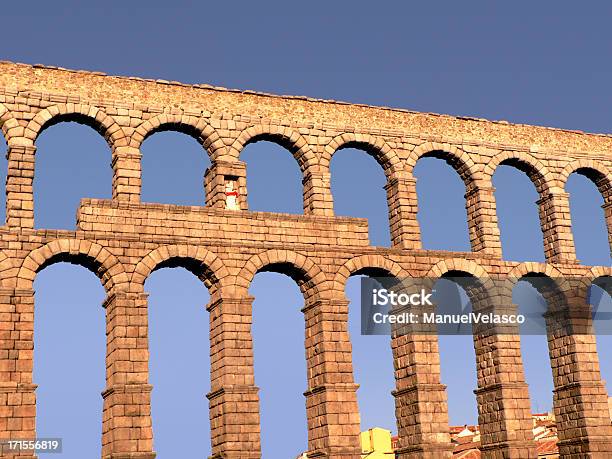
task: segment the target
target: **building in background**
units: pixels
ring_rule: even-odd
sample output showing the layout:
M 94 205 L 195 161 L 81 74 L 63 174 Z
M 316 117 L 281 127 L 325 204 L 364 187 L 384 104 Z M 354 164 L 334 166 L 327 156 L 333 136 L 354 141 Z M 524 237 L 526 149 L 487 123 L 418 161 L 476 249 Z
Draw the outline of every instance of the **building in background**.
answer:
M 532 414 L 533 424 L 533 433 L 539 459 L 559 459 L 559 454 L 557 445 L 558 439 L 555 418 L 553 413 L 546 412 Z M 362 459 L 394 459 L 398 441 L 397 436 L 393 436 L 391 431 L 379 427 L 375 427 L 361 433 L 360 438 Z M 462 426 L 450 426 L 450 432 L 451 440 L 454 446 L 453 459 L 481 459 L 479 425 L 464 425 Z M 612 422 L 612 397 L 608 398 L 611 422 Z M 306 453 L 300 455 L 295 459 L 307 459 Z
M 533 419 L 533 432 L 539 459 L 559 459 L 559 454 L 557 444 L 558 439 L 554 416 L 552 413 L 538 413 L 532 415 Z M 454 445 L 453 455 L 453 459 L 481 459 L 480 446 L 480 434 L 479 427 L 474 425 L 465 425 L 463 426 L 450 426 L 451 440 Z
M 559 454 L 557 444 L 558 440 L 554 414 L 550 413 L 537 413 L 532 415 L 533 419 L 533 432 L 539 459 L 559 459 Z M 361 439 L 362 459 L 386 459 L 395 458 L 395 450 L 397 446 L 397 436 L 392 436 L 391 431 L 376 427 L 361 433 Z M 478 425 L 464 425 L 462 426 L 450 426 L 450 432 L 451 440 L 454 446 L 453 459 L 481 459 L 480 446 L 480 433 Z M 612 397 L 610 403 L 612 414 Z
M 395 458 L 394 448 L 392 444 L 392 438 L 391 431 L 379 427 L 373 428 L 361 433 L 360 439 L 361 445 L 361 453 L 362 459 L 391 459 Z

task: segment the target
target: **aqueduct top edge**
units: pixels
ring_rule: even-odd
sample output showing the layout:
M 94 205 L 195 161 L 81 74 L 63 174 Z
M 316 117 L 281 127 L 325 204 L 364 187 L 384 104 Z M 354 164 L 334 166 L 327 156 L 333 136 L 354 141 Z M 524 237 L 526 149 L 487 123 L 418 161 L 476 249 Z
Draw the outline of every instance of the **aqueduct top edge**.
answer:
M 487 120 L 479 118 L 422 113 L 399 108 L 382 107 L 297 96 L 281 96 L 246 90 L 237 90 L 197 84 L 193 85 L 172 81 L 106 75 L 100 72 L 79 71 L 49 66 L 21 64 L 0 60 L 0 97 L 24 97 L 28 100 L 64 94 L 69 102 L 136 110 L 146 107 L 147 111 L 177 111 L 225 120 L 266 122 L 320 129 L 331 129 L 408 137 L 427 135 L 429 139 L 491 145 L 501 149 L 516 148 L 535 151 L 568 151 L 612 155 L 612 135 L 586 133 L 579 131 Z

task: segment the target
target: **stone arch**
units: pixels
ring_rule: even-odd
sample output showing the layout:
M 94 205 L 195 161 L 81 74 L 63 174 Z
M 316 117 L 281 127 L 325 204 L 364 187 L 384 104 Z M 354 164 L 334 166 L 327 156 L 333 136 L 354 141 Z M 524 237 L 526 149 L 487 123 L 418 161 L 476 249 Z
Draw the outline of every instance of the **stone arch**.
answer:
M 305 300 L 312 300 L 320 298 L 327 289 L 328 282 L 324 273 L 316 263 L 308 257 L 304 255 L 290 250 L 278 249 L 273 249 L 252 256 L 245 264 L 239 273 L 235 281 L 237 288 L 243 289 L 242 293 L 246 295 L 255 275 L 259 272 L 275 272 L 287 275 L 295 281 L 305 297 Z
M 431 267 L 425 277 L 429 279 L 438 278 L 438 279 L 449 278 L 456 284 L 463 288 L 473 306 L 476 304 L 489 304 L 491 298 L 502 284 L 498 282 L 496 283 L 485 268 L 481 265 L 473 260 L 457 258 L 441 260 Z M 507 284 L 503 286 L 512 289 Z M 430 285 L 433 289 L 434 282 Z
M 402 168 L 400 159 L 396 152 L 381 138 L 373 136 L 369 134 L 353 133 L 344 133 L 335 137 L 324 147 L 323 154 L 321 158 L 321 165 L 325 170 L 329 170 L 333 155 L 338 151 L 345 148 L 356 148 L 364 151 L 372 156 L 380 164 L 384 171 L 387 179 L 393 176 L 399 176 Z
M 236 159 L 238 159 L 243 150 L 248 144 L 260 141 L 268 141 L 276 143 L 289 151 L 297 161 L 303 175 L 307 169 L 317 164 L 317 158 L 307 141 L 299 132 L 288 127 L 275 125 L 258 125 L 252 126 L 242 131 L 231 146 L 229 154 Z
M 55 263 L 64 261 L 80 265 L 88 269 L 98 276 L 107 292 L 126 289 L 128 282 L 128 277 L 122 264 L 117 257 L 99 244 L 84 240 L 72 239 L 58 239 L 31 251 L 20 266 L 17 276 L 17 288 L 31 289 L 36 275 L 40 271 L 44 268 Z
M 568 179 L 573 173 L 577 173 L 590 179 L 595 184 L 605 200 L 612 197 L 612 172 L 603 164 L 595 160 L 587 159 L 580 159 L 570 163 L 565 167 L 561 173 L 560 186 L 564 191 Z
M 399 279 L 409 276 L 399 264 L 381 255 L 375 254 L 357 256 L 346 261 L 338 270 L 333 281 L 333 291 L 338 292 L 344 292 L 348 278 L 353 275 L 381 272 Z
M 593 266 L 589 271 L 589 277 L 591 281 L 600 277 L 612 277 L 612 267 L 598 266 Z
M 37 113 L 35 117 L 30 121 L 25 129 L 24 138 L 27 142 L 27 146 L 33 146 L 41 133 L 48 128 L 61 122 L 68 121 L 72 121 L 92 127 L 103 136 L 112 149 L 126 144 L 127 138 L 123 129 L 111 116 L 107 114 L 100 108 L 83 104 L 79 104 L 68 103 L 54 105 L 46 108 Z
M 457 258 L 452 258 L 440 261 L 431 267 L 425 277 L 441 277 L 450 272 L 460 272 L 468 274 L 481 279 L 489 276 L 489 274 L 484 267 L 472 260 Z
M 596 266 L 589 269 L 588 279 L 588 283 L 591 287 L 595 285 L 599 287 L 603 290 L 608 293 L 608 295 L 612 296 L 612 267 Z
M 487 186 L 492 186 L 493 176 L 499 165 L 509 165 L 527 174 L 527 175 L 535 186 L 541 198 L 553 191 L 561 191 L 557 182 L 553 179 L 553 175 L 541 161 L 530 154 L 526 152 L 518 151 L 502 151 L 486 164 L 484 171 L 484 179 L 487 183 Z
M 612 286 L 612 267 L 600 266 L 594 266 L 589 270 L 587 278 L 588 282 L 591 286 L 593 285 L 597 285 L 607 292 L 612 296 L 612 291 L 610 291 L 610 286 Z
M 203 118 L 182 114 L 161 113 L 141 123 L 135 130 L 130 139 L 130 146 L 139 149 L 144 141 L 149 137 L 155 133 L 165 131 L 176 131 L 187 135 L 198 141 L 203 147 L 211 158 L 211 160 L 219 154 L 224 154 L 225 146 L 216 130 Z
M 16 132 L 20 126 L 16 119 L 10 110 L 4 105 L 0 103 L 0 126 L 7 145 L 11 145 L 14 141 L 10 141 L 13 136 L 17 136 Z
M 563 273 L 549 264 L 534 262 L 525 262 L 516 266 L 508 273 L 508 277 L 514 286 L 523 278 L 528 281 L 530 277 L 535 277 L 546 278 L 549 282 L 546 287 L 547 292 L 543 291 L 544 284 L 536 285 L 531 284 L 542 294 L 548 305 L 549 311 L 552 303 L 557 307 L 562 307 L 566 301 L 565 292 L 570 291 L 570 283 L 564 277 Z
M 137 265 L 134 272 L 131 277 L 131 282 L 132 288 L 138 291 L 143 291 L 145 281 L 152 272 L 165 267 L 182 267 L 188 270 L 198 277 L 206 286 L 212 294 L 223 284 L 228 277 L 229 273 L 224 263 L 217 255 L 202 247 L 198 247 L 190 245 L 163 245 L 151 251 L 146 255 L 142 259 Z
M 510 270 L 508 277 L 517 280 L 526 275 L 533 274 L 543 275 L 552 279 L 557 278 L 562 278 L 563 274 L 558 269 L 547 263 L 531 262 L 525 262 L 519 264 Z
M 413 177 L 413 172 L 419 159 L 427 157 L 431 157 L 444 160 L 449 165 L 457 172 L 465 184 L 466 189 L 481 179 L 481 173 L 478 167 L 474 162 L 469 154 L 459 147 L 446 143 L 427 142 L 416 147 L 409 155 L 406 166 L 406 170 L 409 175 Z

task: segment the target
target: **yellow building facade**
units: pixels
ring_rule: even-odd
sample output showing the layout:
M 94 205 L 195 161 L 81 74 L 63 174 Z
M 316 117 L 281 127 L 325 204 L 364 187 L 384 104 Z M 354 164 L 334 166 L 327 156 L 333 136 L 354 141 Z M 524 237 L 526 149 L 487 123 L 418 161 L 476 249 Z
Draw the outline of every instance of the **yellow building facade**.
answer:
M 388 430 L 380 428 L 373 428 L 361 433 L 360 437 L 361 449 L 361 455 L 362 459 L 389 459 L 395 457 L 394 452 L 392 447 L 391 432 Z

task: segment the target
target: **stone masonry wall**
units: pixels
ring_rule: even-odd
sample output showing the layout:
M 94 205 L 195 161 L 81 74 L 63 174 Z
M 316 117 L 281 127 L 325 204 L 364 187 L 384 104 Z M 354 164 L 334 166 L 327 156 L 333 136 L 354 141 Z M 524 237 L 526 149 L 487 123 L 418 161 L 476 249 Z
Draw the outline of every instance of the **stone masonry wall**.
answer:
M 355 273 L 437 277 L 460 273 L 481 278 L 505 276 L 583 277 L 588 283 L 612 274 L 611 267 L 585 267 L 576 260 L 565 182 L 574 171 L 593 179 L 604 199 L 604 212 L 612 245 L 612 137 L 571 131 L 296 97 L 279 96 L 157 80 L 106 76 L 100 73 L 0 62 L 0 126 L 8 144 L 7 219 L 0 231 L 0 439 L 35 438 L 36 384 L 32 377 L 33 362 L 34 280 L 37 272 L 60 260 L 80 264 L 97 274 L 106 290 L 107 350 L 101 446 L 103 459 L 150 459 L 155 458 L 148 375 L 147 276 L 160 267 L 183 266 L 199 277 L 211 292 L 210 313 L 211 391 L 208 395 L 213 459 L 260 459 L 259 394 L 253 371 L 252 300 L 247 291 L 257 271 L 277 271 L 293 277 L 304 295 L 305 350 L 308 379 L 305 403 L 309 458 L 358 459 L 360 425 L 348 327 L 348 304 L 344 292 L 346 280 Z M 555 388 L 555 405 L 562 458 L 607 458 L 612 456 L 612 429 L 591 326 L 572 313 L 588 307 L 584 285 L 571 285 L 549 301 L 549 345 Z M 90 126 L 104 136 L 112 152 L 113 192 L 111 200 L 83 199 L 78 210 L 76 231 L 34 230 L 32 188 L 38 134 L 61 121 L 76 121 Z M 535 458 L 528 393 L 520 352 L 520 337 L 491 328 L 474 330 L 478 386 L 476 391 L 482 436 L 481 455 L 487 458 Z M 451 455 L 445 387 L 441 384 L 437 336 L 429 334 L 394 334 L 390 341 L 394 359 L 399 458 L 447 458 Z M 141 203 L 141 143 L 159 130 L 176 130 L 195 137 L 213 162 L 203 178 L 207 201 L 200 207 Z M 472 251 L 464 253 L 421 250 L 414 166 L 426 155 L 444 159 L 456 170 L 466 185 L 466 206 Z M 347 147 L 361 148 L 373 156 L 385 171 L 392 248 L 371 247 L 366 220 L 334 216 L 329 165 L 334 152 Z M 524 170 L 537 187 L 546 263 L 503 261 L 492 178 L 497 166 L 505 164 Z M 248 211 L 248 178 L 239 154 L 247 144 L 260 140 L 275 141 L 292 152 L 303 174 L 304 216 Z M 484 311 L 514 309 L 510 291 L 484 297 L 475 291 L 472 301 Z M 5 454 L 1 457 L 36 457 L 25 452 Z M 561 330 L 554 323 L 569 324 Z

